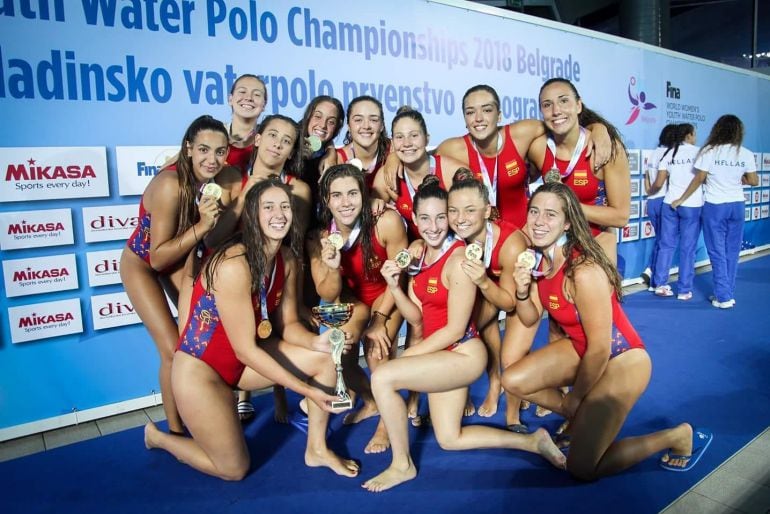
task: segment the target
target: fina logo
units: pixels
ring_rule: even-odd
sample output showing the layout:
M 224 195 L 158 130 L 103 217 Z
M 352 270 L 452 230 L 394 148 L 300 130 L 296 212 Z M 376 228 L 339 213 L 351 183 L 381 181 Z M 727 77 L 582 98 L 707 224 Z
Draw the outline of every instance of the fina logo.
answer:
M 628 91 L 628 97 L 631 104 L 632 104 L 631 113 L 625 124 L 630 125 L 636 121 L 642 111 L 656 109 L 656 105 L 647 101 L 647 97 L 645 91 L 639 91 L 639 93 L 635 95 L 632 91 L 632 87 L 636 87 L 636 79 L 633 75 L 629 80 Z

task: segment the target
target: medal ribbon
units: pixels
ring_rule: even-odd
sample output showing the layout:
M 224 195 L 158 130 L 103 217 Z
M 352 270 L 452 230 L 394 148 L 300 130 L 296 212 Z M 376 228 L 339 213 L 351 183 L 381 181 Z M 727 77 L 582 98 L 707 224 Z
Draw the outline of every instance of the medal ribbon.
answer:
M 574 169 L 585 145 L 586 133 L 585 129 L 579 126 L 580 130 L 578 140 L 576 146 L 573 151 L 572 155 L 566 170 L 563 173 L 559 172 L 562 180 L 570 176 Z M 548 149 L 553 157 L 553 169 L 559 170 L 556 164 L 556 149 L 555 142 L 551 136 L 548 136 L 546 141 Z
M 439 261 L 443 256 L 451 247 L 455 241 L 455 236 L 450 233 L 445 239 L 442 244 L 439 255 L 432 264 L 426 266 L 429 268 L 434 263 Z M 423 268 L 425 258 L 427 251 L 426 247 L 423 252 L 419 262 L 416 266 L 411 264 L 408 269 L 408 273 L 410 276 L 414 276 L 421 272 Z
M 484 243 L 484 252 L 483 256 L 485 269 L 488 269 L 491 263 L 491 258 L 493 246 L 493 229 L 491 221 L 487 220 L 486 223 L 486 235 Z M 479 244 L 480 240 L 475 243 Z
M 413 199 L 417 189 L 413 186 L 409 177 L 408 171 L 404 168 L 404 179 L 411 199 Z M 429 155 L 429 175 L 435 175 L 436 169 L 436 163 L 434 155 Z
M 562 234 L 557 241 L 548 252 L 548 255 L 551 265 L 547 271 L 538 271 L 544 257 L 543 253 L 535 249 L 536 262 L 532 272 L 532 277 L 539 277 L 547 275 L 552 271 L 554 259 L 555 251 L 557 247 L 561 248 L 567 242 L 567 238 L 566 234 Z
M 480 152 L 475 142 L 471 139 L 472 144 L 477 154 L 478 163 L 481 171 L 482 180 L 488 191 L 488 198 L 491 205 L 496 206 L 498 178 L 498 163 L 499 153 L 503 144 L 503 136 L 498 128 L 498 134 L 495 158 L 494 170 L 490 183 L 490 176 Z
M 263 280 L 260 289 L 260 312 L 262 320 L 268 320 L 267 303 L 267 295 L 268 291 L 272 289 L 274 282 L 276 272 L 277 264 L 275 258 L 274 258 L 271 276 L 269 286 L 266 287 L 265 280 Z

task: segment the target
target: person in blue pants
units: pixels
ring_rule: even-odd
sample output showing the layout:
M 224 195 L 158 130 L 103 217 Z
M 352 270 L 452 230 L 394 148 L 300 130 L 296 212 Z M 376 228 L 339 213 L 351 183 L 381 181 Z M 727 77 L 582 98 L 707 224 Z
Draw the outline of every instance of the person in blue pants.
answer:
M 713 306 L 722 309 L 732 308 L 735 304 L 735 280 L 744 224 L 744 204 L 743 185 L 757 186 L 759 182 L 753 153 L 742 146 L 744 127 L 740 119 L 728 113 L 717 120 L 695 162 L 696 173 L 686 190 L 679 199 L 672 201 L 672 208 L 679 208 L 703 183 L 704 199 L 702 218 L 705 244 L 711 261 L 714 287 L 714 293 L 711 300 Z
M 641 278 L 648 284 L 650 292 L 655 290 L 655 284 L 652 279 L 658 252 L 658 244 L 661 225 L 661 210 L 663 203 L 663 199 L 667 191 L 667 187 L 661 187 L 653 193 L 652 186 L 658 175 L 659 165 L 664 155 L 671 152 L 674 142 L 674 137 L 676 133 L 677 124 L 667 124 L 661 131 L 659 135 L 659 145 L 653 152 L 647 164 L 644 177 L 644 185 L 647 196 L 647 215 L 652 225 L 656 237 L 647 267 L 642 273 Z
M 653 283 L 656 284 L 655 292 L 656 296 L 669 297 L 674 294 L 667 282 L 675 250 L 679 245 L 679 272 L 677 286 L 677 299 L 686 301 L 691 299 L 697 243 L 701 228 L 701 211 L 703 203 L 703 193 L 701 188 L 689 196 L 687 200 L 674 209 L 671 204 L 686 190 L 694 175 L 694 165 L 699 149 L 694 145 L 696 138 L 695 127 L 688 123 L 677 125 L 675 133 L 675 143 L 672 151 L 661 160 L 656 180 L 651 189 L 655 192 L 668 182 L 668 187 L 661 210 L 661 228 L 658 238 L 658 252 L 654 270 Z

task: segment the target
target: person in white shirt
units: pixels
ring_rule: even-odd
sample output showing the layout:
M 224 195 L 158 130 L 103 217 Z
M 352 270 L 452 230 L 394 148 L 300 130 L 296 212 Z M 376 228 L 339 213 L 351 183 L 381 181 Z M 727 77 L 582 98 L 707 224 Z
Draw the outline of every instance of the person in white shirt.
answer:
M 695 162 L 695 175 L 687 188 L 681 196 L 672 202 L 671 207 L 676 209 L 703 185 L 704 199 L 702 218 L 705 244 L 711 261 L 714 287 L 714 293 L 711 299 L 713 307 L 725 309 L 735 306 L 734 294 L 737 266 L 743 232 L 744 216 L 744 204 L 743 185 L 757 186 L 759 181 L 752 152 L 742 146 L 744 127 L 739 117 L 730 114 L 719 117 Z
M 679 274 L 676 288 L 679 300 L 691 300 L 697 243 L 701 228 L 701 211 L 703 203 L 702 187 L 698 188 L 689 198 L 675 209 L 671 207 L 672 202 L 680 197 L 692 180 L 695 172 L 693 166 L 700 148 L 694 146 L 696 138 L 695 127 L 687 122 L 676 127 L 674 147 L 660 160 L 658 174 L 651 188 L 652 192 L 661 190 L 666 183 L 668 184 L 661 211 L 661 228 L 658 234 L 658 253 L 654 268 L 653 283 L 657 286 L 654 291 L 657 296 L 670 297 L 674 294 L 667 282 L 675 249 L 679 245 Z
M 675 142 L 677 124 L 667 124 L 661 131 L 659 137 L 659 146 L 654 150 L 647 163 L 644 178 L 644 185 L 647 196 L 647 215 L 652 225 L 656 236 L 646 269 L 642 272 L 641 277 L 649 286 L 649 291 L 654 291 L 656 285 L 652 281 L 653 272 L 658 253 L 658 244 L 661 227 L 661 209 L 663 205 L 663 198 L 667 191 L 667 187 L 662 187 L 653 193 L 651 189 L 657 178 L 660 163 L 664 154 L 669 153 Z

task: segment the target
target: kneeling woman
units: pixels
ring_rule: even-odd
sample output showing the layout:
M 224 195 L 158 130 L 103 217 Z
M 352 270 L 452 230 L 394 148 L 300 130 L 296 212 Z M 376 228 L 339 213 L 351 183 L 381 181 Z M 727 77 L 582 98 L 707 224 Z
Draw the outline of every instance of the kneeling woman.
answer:
M 269 178 L 255 185 L 246 195 L 243 231 L 221 246 L 208 261 L 194 283 L 189 306 L 180 307 L 181 334 L 172 367 L 172 386 L 176 396 L 178 410 L 192 438 L 163 434 L 150 422 L 145 428 L 145 443 L 148 448 L 163 448 L 180 460 L 203 472 L 228 480 L 241 480 L 249 470 L 250 458 L 233 399 L 232 390 L 235 386 L 249 391 L 278 383 L 308 397 L 309 423 L 305 462 L 310 467 L 326 466 L 341 475 L 356 476 L 358 464 L 333 454 L 326 445 L 325 436 L 330 404 L 336 397 L 326 393 L 335 384 L 336 374 L 329 352 L 328 336 L 312 334 L 298 321 L 296 299 L 297 260 L 302 238 L 292 223 L 293 213 L 290 190 L 276 178 Z M 282 247 L 282 242 L 290 234 L 290 247 Z
M 400 287 L 400 269 L 393 260 L 386 261 L 381 270 L 400 312 L 411 325 L 422 325 L 424 337 L 421 342 L 410 347 L 398 358 L 380 365 L 372 377 L 372 389 L 391 440 L 393 462 L 385 471 L 364 483 L 363 487 L 376 493 L 415 478 L 417 470 L 409 452 L 406 404 L 398 391 L 404 389 L 428 393 L 430 414 L 436 437 L 441 447 L 450 450 L 462 450 L 474 448 L 501 448 L 520 449 L 540 454 L 557 467 L 564 467 L 564 458 L 543 428 L 528 436 L 482 425 L 461 426 L 469 386 L 484 372 L 487 361 L 487 352 L 471 321 L 476 295 L 476 287 L 460 266 L 465 256 L 465 243 L 450 236 L 447 213 L 447 193 L 439 187 L 437 177 L 428 176 L 414 198 L 414 216 L 416 225 L 425 242 L 425 249 L 417 274 L 409 279 L 408 295 Z
M 697 432 L 687 423 L 647 435 L 615 440 L 629 412 L 646 388 L 651 375 L 651 362 L 642 342 L 619 305 L 621 286 L 618 273 L 591 233 L 577 197 L 567 185 L 552 182 L 539 188 L 531 198 L 525 230 L 542 257 L 534 272 L 539 278 L 533 286 L 533 268 L 517 263 L 514 279 L 516 284 L 516 312 L 526 326 L 539 322 L 544 307 L 567 335 L 532 353 L 505 370 L 502 381 L 506 391 L 557 412 L 570 420 L 570 445 L 566 468 L 577 478 L 591 480 L 621 471 L 660 451 L 670 449 L 661 462 L 664 468 L 680 471 L 687 470 L 695 464 L 712 437 L 707 431 Z M 571 385 L 572 389 L 564 398 L 556 388 Z

